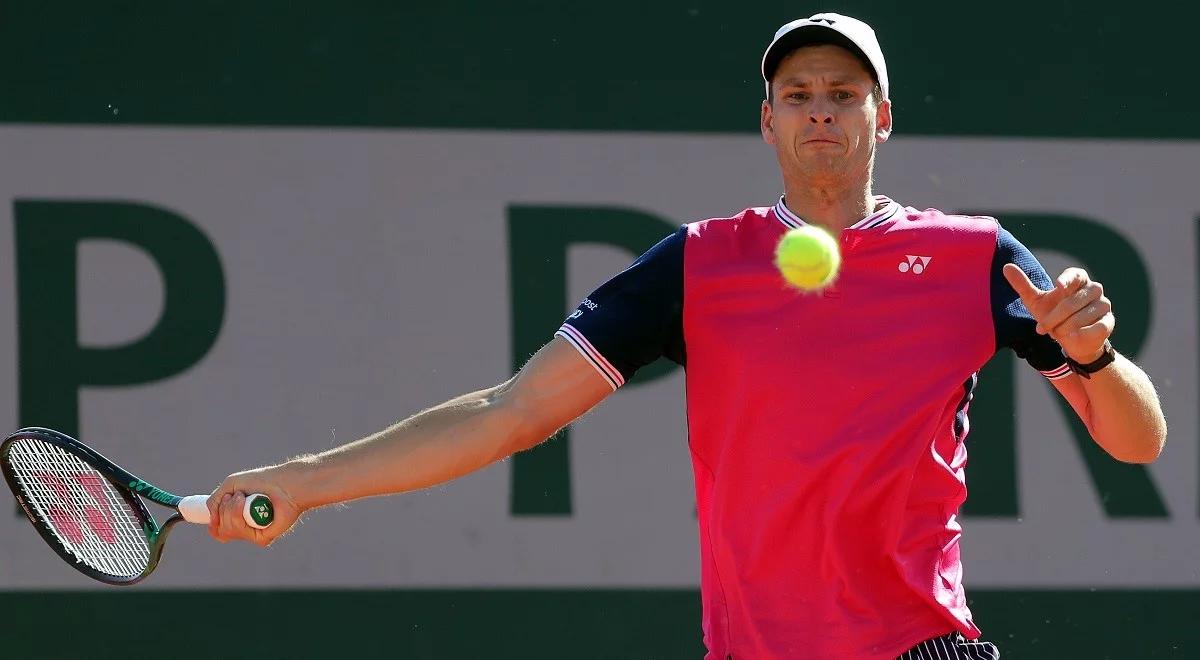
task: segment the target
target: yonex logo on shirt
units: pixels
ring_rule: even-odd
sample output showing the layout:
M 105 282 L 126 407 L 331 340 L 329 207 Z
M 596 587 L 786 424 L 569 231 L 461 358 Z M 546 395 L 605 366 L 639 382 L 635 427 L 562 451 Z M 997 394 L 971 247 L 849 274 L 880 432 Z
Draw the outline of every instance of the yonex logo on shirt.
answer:
M 901 261 L 898 265 L 898 270 L 903 273 L 911 272 L 918 275 L 924 272 L 927 266 L 931 260 L 931 256 L 906 255 L 906 261 Z

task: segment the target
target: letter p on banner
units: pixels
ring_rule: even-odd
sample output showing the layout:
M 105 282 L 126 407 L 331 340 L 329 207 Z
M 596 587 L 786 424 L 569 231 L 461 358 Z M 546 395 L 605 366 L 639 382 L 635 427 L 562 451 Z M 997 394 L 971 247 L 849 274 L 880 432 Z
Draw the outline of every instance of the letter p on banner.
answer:
M 51 426 L 71 435 L 79 435 L 79 390 L 85 386 L 116 386 L 146 383 L 173 376 L 196 364 L 214 344 L 224 321 L 225 291 L 223 271 L 213 243 L 192 223 L 172 211 L 133 202 L 88 201 L 19 200 L 14 203 L 18 329 L 19 417 L 21 426 Z M 125 345 L 100 348 L 80 346 L 78 323 L 78 245 L 85 240 L 119 241 L 143 250 L 156 264 L 163 278 L 164 303 L 158 322 L 147 334 Z

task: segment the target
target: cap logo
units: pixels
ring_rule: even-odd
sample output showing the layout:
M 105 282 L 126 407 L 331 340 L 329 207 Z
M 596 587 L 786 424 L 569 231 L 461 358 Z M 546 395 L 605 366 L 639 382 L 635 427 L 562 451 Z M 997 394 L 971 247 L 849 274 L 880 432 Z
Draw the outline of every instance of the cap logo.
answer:
M 816 22 L 824 22 L 832 26 L 837 22 L 833 19 L 827 18 L 813 18 L 809 21 Z

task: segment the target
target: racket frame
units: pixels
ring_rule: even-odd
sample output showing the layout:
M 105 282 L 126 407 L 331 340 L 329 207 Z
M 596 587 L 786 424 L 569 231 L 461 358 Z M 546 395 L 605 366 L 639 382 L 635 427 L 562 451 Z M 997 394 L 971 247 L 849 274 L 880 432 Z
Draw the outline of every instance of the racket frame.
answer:
M 69 564 L 91 578 L 110 585 L 129 586 L 136 584 L 150 575 L 159 563 L 168 533 L 174 525 L 183 520 L 178 510 L 159 525 L 142 500 L 140 495 L 166 507 L 175 508 L 182 498 L 158 488 L 127 471 L 92 448 L 70 436 L 54 430 L 40 427 L 25 427 L 11 434 L 0 445 L 0 469 L 27 518 L 50 547 Z M 11 446 L 20 439 L 35 439 L 56 446 L 76 456 L 95 469 L 113 485 L 116 491 L 143 520 L 142 526 L 148 540 L 149 552 L 149 563 L 142 572 L 133 576 L 117 576 L 94 569 L 68 549 L 46 522 L 39 517 L 25 498 L 24 491 L 9 466 L 8 455 Z

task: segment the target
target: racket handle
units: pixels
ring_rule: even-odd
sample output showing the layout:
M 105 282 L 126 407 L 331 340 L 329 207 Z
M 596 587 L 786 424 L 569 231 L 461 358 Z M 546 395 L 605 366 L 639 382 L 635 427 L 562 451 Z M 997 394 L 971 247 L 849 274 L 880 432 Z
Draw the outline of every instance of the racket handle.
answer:
M 258 529 L 266 529 L 273 521 L 274 513 L 273 506 L 269 498 L 263 494 L 251 494 L 246 497 L 246 501 L 242 512 L 244 520 L 250 527 Z M 207 525 L 211 519 L 207 504 L 208 495 L 194 495 L 184 497 L 177 506 L 185 521 L 192 523 Z

